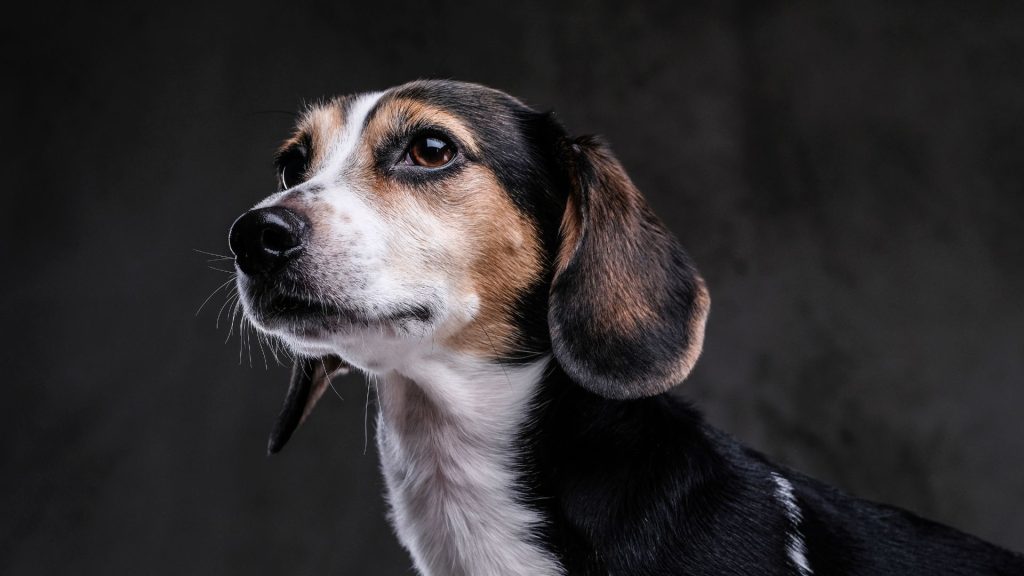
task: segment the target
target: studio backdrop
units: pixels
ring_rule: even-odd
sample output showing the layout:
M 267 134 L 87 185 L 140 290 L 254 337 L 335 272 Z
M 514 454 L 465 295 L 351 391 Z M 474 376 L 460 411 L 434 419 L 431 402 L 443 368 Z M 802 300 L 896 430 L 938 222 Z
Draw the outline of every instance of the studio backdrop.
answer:
M 289 376 L 251 331 L 241 331 L 227 299 L 227 229 L 235 217 L 275 189 L 271 157 L 304 105 L 332 95 L 381 89 L 417 78 L 449 78 L 485 83 L 556 113 L 573 134 L 601 133 L 706 276 L 712 301 L 704 353 L 693 374 L 677 391 L 706 412 L 712 423 L 784 463 L 861 496 L 899 505 L 1008 547 L 1024 551 L 1024 83 L 1024 5 L 1015 2 L 492 2 L 355 2 L 32 6 L 23 14 L 6 13 L 3 24 L 2 205 L 0 212 L 0 381 L 0 574 L 410 574 L 411 562 L 388 528 L 373 436 L 374 398 L 360 376 L 342 378 L 282 455 L 267 458 L 265 445 Z

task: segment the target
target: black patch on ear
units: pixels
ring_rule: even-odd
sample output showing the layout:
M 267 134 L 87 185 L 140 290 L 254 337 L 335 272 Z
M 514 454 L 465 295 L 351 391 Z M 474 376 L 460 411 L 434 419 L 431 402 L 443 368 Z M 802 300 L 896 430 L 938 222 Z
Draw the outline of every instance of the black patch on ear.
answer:
M 709 300 L 704 284 L 689 257 L 648 206 L 608 147 L 592 136 L 575 140 L 570 162 L 571 190 L 562 229 L 562 240 L 550 293 L 549 322 L 554 355 L 566 372 L 578 385 L 605 397 L 623 399 L 645 397 L 666 391 L 688 375 L 700 353 Z

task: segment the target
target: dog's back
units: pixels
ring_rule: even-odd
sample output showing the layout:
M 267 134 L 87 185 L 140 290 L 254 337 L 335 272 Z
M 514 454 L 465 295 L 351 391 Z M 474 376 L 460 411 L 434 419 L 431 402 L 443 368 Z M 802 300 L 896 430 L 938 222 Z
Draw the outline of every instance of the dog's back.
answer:
M 553 374 L 544 385 L 546 391 L 537 404 L 538 420 L 527 436 L 526 464 L 536 481 L 528 492 L 530 499 L 546 506 L 551 541 L 558 542 L 569 574 L 722 574 L 871 576 L 890 575 L 1024 575 L 1024 557 L 906 511 L 858 499 L 822 483 L 776 465 L 705 423 L 699 413 L 680 399 L 670 396 L 625 401 L 609 400 L 575 388 Z

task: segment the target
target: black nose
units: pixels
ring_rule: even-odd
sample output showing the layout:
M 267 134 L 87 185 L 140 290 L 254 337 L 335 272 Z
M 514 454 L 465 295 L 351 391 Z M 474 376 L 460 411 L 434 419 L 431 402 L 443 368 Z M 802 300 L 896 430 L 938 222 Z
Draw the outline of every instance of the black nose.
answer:
M 239 267 L 245 274 L 252 275 L 273 273 L 302 251 L 308 228 L 307 222 L 295 212 L 282 207 L 271 207 L 249 210 L 234 222 L 229 233 L 229 244 Z

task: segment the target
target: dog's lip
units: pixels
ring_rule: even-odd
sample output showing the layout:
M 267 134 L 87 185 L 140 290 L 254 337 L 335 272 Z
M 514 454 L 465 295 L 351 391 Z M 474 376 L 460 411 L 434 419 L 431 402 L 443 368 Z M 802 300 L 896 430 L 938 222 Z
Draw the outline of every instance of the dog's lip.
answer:
M 338 307 L 310 298 L 286 294 L 279 294 L 270 299 L 266 310 L 267 316 L 280 317 L 318 316 L 322 317 L 341 316 L 355 316 L 355 314 Z
M 260 311 L 261 320 L 267 323 L 283 323 L 301 331 L 317 327 L 326 327 L 337 324 L 362 325 L 366 326 L 401 322 L 410 320 L 428 322 L 433 316 L 433 311 L 429 306 L 421 304 L 412 304 L 398 307 L 387 312 L 372 314 L 306 296 L 284 293 L 270 297 Z

